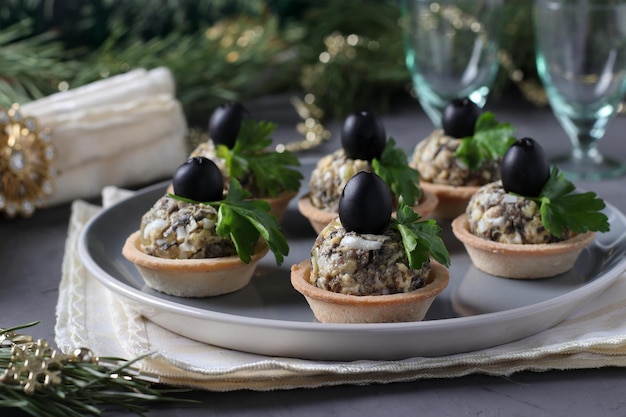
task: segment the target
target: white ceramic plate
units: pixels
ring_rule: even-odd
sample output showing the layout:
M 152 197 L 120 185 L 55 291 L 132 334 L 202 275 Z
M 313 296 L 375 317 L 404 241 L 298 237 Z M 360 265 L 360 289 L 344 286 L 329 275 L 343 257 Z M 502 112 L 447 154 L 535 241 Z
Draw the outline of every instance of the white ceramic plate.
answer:
M 591 246 L 584 250 L 572 271 L 550 279 L 526 281 L 496 278 L 483 273 L 473 267 L 462 245 L 452 235 L 449 223 L 442 223 L 444 238 L 452 257 L 450 285 L 434 302 L 425 320 L 421 322 L 373 324 L 324 324 L 316 322 L 303 297 L 292 288 L 289 279 L 289 267 L 308 257 L 315 235 L 308 222 L 298 214 L 293 201 L 283 220 L 283 226 L 290 245 L 290 253 L 282 267 L 276 267 L 271 252 L 262 260 L 251 283 L 240 291 L 223 296 L 201 299 L 176 298 L 156 292 L 147 287 L 133 265 L 120 254 L 126 236 L 138 228 L 141 215 L 164 193 L 165 184 L 158 184 L 138 192 L 135 196 L 105 210 L 89 222 L 80 238 L 80 256 L 89 270 L 107 287 L 137 307 L 145 317 L 165 328 L 189 338 L 223 347 L 265 355 L 327 360 L 392 360 L 418 356 L 437 356 L 471 351 L 513 341 L 541 331 L 558 323 L 608 287 L 626 267 L 626 217 L 614 207 L 608 206 L 606 211 L 611 223 L 611 232 L 599 235 Z

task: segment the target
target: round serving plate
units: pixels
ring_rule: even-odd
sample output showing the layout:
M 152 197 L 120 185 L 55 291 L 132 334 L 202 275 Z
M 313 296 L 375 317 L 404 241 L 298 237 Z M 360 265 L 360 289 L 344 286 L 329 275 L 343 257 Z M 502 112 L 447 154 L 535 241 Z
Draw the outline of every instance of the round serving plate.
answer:
M 512 280 L 490 276 L 473 267 L 462 245 L 452 234 L 449 222 L 441 222 L 444 240 L 451 254 L 450 284 L 435 300 L 424 320 L 419 322 L 368 324 L 326 324 L 317 322 L 305 300 L 290 284 L 290 266 L 308 258 L 315 236 L 307 220 L 299 214 L 293 201 L 281 222 L 290 245 L 290 253 L 281 267 L 275 266 L 273 254 L 268 254 L 259 264 L 250 284 L 235 293 L 198 299 L 169 296 L 148 288 L 133 264 L 122 256 L 121 249 L 128 235 L 139 228 L 140 218 L 165 191 L 167 184 L 161 183 L 138 191 L 135 195 L 102 211 L 87 224 L 80 237 L 79 254 L 86 267 L 107 287 L 126 302 L 134 305 L 146 318 L 171 331 L 192 339 L 222 347 L 264 355 L 323 360 L 394 360 L 420 356 L 438 356 L 472 351 L 514 341 L 539 332 L 557 324 L 606 289 L 626 268 L 626 217 L 610 204 L 605 210 L 611 222 L 611 232 L 597 235 L 593 243 L 583 251 L 572 270 L 556 277 L 540 280 Z

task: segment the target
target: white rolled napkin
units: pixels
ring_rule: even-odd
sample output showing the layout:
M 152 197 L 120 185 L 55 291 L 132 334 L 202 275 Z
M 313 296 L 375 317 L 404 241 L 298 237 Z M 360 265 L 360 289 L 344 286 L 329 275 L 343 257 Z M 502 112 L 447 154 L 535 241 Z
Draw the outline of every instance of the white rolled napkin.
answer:
M 164 67 L 152 70 L 138 69 L 127 73 L 98 81 L 78 88 L 59 93 L 22 105 L 20 111 L 23 116 L 31 116 L 37 119 L 41 128 L 52 128 L 52 142 L 56 150 L 56 157 L 53 165 L 57 173 L 55 180 L 55 191 L 48 200 L 47 204 L 52 205 L 77 199 L 97 196 L 105 185 L 130 186 L 167 178 L 185 159 L 188 152 L 185 140 L 187 125 L 180 103 L 175 97 L 175 83 L 169 70 Z

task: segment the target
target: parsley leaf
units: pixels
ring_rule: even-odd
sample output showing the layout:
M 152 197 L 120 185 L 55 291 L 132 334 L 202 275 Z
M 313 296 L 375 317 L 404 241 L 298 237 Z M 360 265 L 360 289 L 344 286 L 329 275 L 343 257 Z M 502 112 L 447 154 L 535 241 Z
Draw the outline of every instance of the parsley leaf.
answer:
M 418 201 L 421 195 L 421 190 L 418 185 L 419 181 L 419 172 L 408 165 L 408 160 L 405 152 L 401 149 L 395 147 L 395 140 L 391 137 L 387 142 L 381 154 L 380 159 L 374 158 L 372 161 L 372 166 L 376 174 L 382 178 L 384 182 L 388 185 L 393 194 L 406 204 L 412 206 Z
M 397 213 L 397 219 L 392 221 L 392 225 L 399 231 L 402 237 L 403 243 L 409 262 L 409 266 L 413 269 L 419 269 L 431 257 L 446 267 L 450 266 L 450 255 L 440 235 L 442 229 L 437 224 L 433 219 L 425 220 L 409 206 L 405 204 L 401 204 Z
M 264 200 L 254 199 L 249 199 L 250 193 L 242 188 L 237 179 L 232 179 L 225 200 L 214 202 L 197 202 L 172 194 L 168 194 L 169 197 L 188 202 L 209 205 L 218 209 L 218 219 L 216 227 L 217 233 L 223 237 L 230 237 L 242 262 L 249 263 L 254 252 L 259 236 L 264 239 L 275 256 L 277 265 L 281 265 L 285 257 L 289 252 L 289 247 L 285 237 L 282 233 L 277 218 L 269 213 L 270 207 L 269 203 Z
M 605 203 L 594 192 L 576 193 L 574 184 L 567 180 L 555 165 L 552 170 L 549 178 L 538 197 L 529 198 L 540 203 L 540 211 L 543 224 L 547 231 L 557 237 L 562 237 L 566 228 L 577 233 L 583 233 L 590 231 L 606 232 L 610 230 L 608 218 L 601 210 L 605 208 Z
M 275 197 L 283 191 L 298 191 L 303 177 L 299 171 L 293 168 L 300 165 L 298 158 L 292 153 L 288 151 L 280 152 L 272 152 L 267 149 L 272 143 L 270 136 L 276 128 L 276 124 L 264 121 L 244 120 L 232 150 L 221 144 L 217 145 L 217 155 L 225 160 L 228 177 L 237 178 L 240 182 L 244 176 L 251 173 L 261 196 Z
M 490 112 L 485 112 L 480 115 L 476 123 L 474 135 L 471 137 L 462 138 L 459 146 L 456 151 L 456 157 L 466 164 L 471 171 L 477 170 L 487 161 L 500 159 L 516 139 L 511 136 L 514 130 L 510 123 L 498 123 L 495 118 L 494 114 Z

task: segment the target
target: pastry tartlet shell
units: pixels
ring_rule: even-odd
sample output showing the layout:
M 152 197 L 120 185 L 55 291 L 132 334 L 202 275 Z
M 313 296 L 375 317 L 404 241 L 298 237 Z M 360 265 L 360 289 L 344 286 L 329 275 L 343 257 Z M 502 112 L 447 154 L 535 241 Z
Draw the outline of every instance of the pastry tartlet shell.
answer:
M 437 184 L 424 181 L 420 181 L 420 187 L 424 190 L 436 195 L 439 202 L 431 214 L 435 218 L 447 220 L 451 220 L 464 213 L 471 197 L 477 192 L 480 186 L 457 186 L 442 184 Z
M 496 242 L 473 235 L 470 231 L 468 219 L 465 213 L 452 220 L 452 230 L 456 237 L 464 244 L 470 258 L 475 266 L 482 271 L 495 276 L 518 279 L 535 279 L 552 277 L 566 272 L 572 268 L 583 249 L 593 241 L 596 232 L 588 232 L 577 235 L 565 241 L 545 244 L 512 244 Z
M 311 284 L 308 280 L 311 271 L 310 260 L 307 259 L 291 267 L 291 282 L 293 287 L 304 296 L 317 320 L 323 323 L 376 323 L 422 321 L 436 296 L 446 288 L 449 282 L 449 271 L 443 266 L 435 261 L 431 260 L 431 269 L 427 285 L 412 292 L 383 295 L 357 296 L 337 293 L 319 288 Z
M 150 288 L 171 295 L 182 297 L 206 297 L 219 295 L 237 291 L 249 283 L 258 262 L 269 250 L 268 246 L 260 240 L 250 261 L 247 265 L 241 261 L 238 256 L 198 259 L 167 259 L 149 255 L 141 250 L 140 231 L 136 231 L 127 238 L 122 250 L 123 256 L 134 264 Z
M 310 193 L 307 193 L 298 200 L 298 208 L 301 214 L 308 219 L 315 232 L 319 234 L 324 228 L 327 225 L 338 216 L 338 212 L 333 212 L 320 209 L 311 204 Z M 422 189 L 422 197 L 419 202 L 414 208 L 417 213 L 424 218 L 429 218 L 438 205 L 438 197 L 433 193 Z
M 297 195 L 297 191 L 284 191 L 276 197 L 267 197 L 261 198 L 268 202 L 271 206 L 270 210 L 270 214 L 274 215 L 280 222 L 285 213 L 291 200 Z

